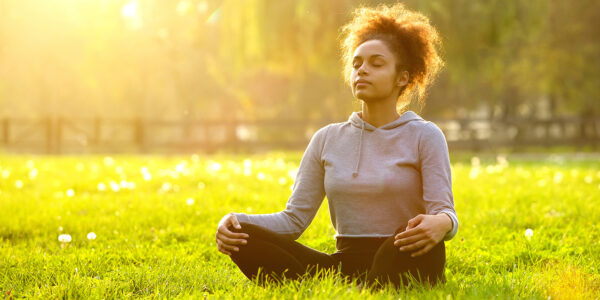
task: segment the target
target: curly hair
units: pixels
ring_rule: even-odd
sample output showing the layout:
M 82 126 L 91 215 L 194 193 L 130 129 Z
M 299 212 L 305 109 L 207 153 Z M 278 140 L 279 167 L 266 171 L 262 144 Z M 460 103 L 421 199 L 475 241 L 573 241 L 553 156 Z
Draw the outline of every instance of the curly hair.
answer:
M 398 97 L 410 96 L 416 91 L 417 99 L 421 109 L 424 105 L 428 86 L 433 82 L 444 65 L 443 61 L 438 53 L 441 49 L 441 39 L 435 28 L 429 23 L 429 19 L 420 13 L 409 10 L 401 3 L 397 3 L 392 6 L 381 4 L 374 8 L 362 6 L 354 10 L 352 20 L 342 27 L 341 33 L 344 37 L 341 46 L 344 78 L 346 83 L 351 86 L 351 78 L 353 53 L 358 46 L 366 41 L 375 39 L 383 41 L 395 55 L 398 62 L 396 66 L 397 71 L 405 70 L 409 72 L 409 82 L 400 92 Z

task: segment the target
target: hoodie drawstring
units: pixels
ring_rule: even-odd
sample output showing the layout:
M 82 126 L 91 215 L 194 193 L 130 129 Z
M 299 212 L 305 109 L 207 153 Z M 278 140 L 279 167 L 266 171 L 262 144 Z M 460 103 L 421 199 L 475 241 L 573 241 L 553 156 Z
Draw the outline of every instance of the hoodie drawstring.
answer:
M 361 150 L 363 134 L 365 127 L 365 126 L 364 122 L 361 122 L 362 126 L 362 128 L 359 141 L 358 150 L 358 156 L 356 164 L 355 169 L 352 175 L 353 177 L 357 177 L 358 175 L 358 169 L 361 156 Z

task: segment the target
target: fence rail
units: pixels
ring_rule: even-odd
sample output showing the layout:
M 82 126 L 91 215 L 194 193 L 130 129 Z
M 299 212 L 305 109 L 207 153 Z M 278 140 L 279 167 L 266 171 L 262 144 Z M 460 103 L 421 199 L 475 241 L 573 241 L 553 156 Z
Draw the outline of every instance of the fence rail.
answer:
M 32 152 L 52 154 L 68 153 L 133 152 L 203 152 L 210 153 L 220 150 L 237 152 L 256 151 L 275 149 L 305 149 L 310 138 L 316 130 L 330 123 L 341 121 L 323 120 L 299 120 L 281 119 L 259 120 L 198 120 L 186 121 L 105 118 L 47 118 L 38 119 L 22 118 L 0 118 L 0 149 L 9 152 Z M 516 148 L 534 146 L 548 147 L 555 146 L 597 147 L 600 143 L 600 118 L 561 117 L 550 119 L 509 119 L 499 120 L 477 119 L 430 119 L 444 131 L 450 149 L 483 150 L 504 147 Z

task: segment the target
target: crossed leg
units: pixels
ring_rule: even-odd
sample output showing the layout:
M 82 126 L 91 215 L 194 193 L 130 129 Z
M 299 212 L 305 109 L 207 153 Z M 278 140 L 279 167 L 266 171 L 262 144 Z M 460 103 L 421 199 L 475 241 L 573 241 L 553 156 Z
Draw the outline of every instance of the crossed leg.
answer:
M 243 232 L 249 235 L 246 245 L 239 245 L 239 252 L 233 252 L 231 258 L 249 280 L 256 280 L 259 284 L 263 285 L 268 281 L 280 282 L 283 278 L 292 279 L 298 279 L 303 275 L 307 273 L 313 275 L 320 269 L 326 269 L 335 270 L 337 264 L 335 260 L 328 254 L 316 250 L 306 246 L 298 242 L 282 236 L 262 227 L 247 223 L 241 223 L 241 229 L 233 229 L 237 232 Z
M 259 226 L 247 223 L 241 223 L 242 229 L 234 229 L 234 231 L 248 233 L 248 244 L 239 246 L 239 252 L 232 252 L 231 258 L 249 280 L 256 280 L 260 285 L 264 285 L 267 281 L 279 282 L 284 278 L 297 280 L 306 273 L 313 275 L 320 269 L 336 270 L 340 262 L 340 258 L 352 256 L 345 255 L 327 254 L 311 248 Z M 393 245 L 394 236 L 388 238 L 380 245 L 373 258 L 371 266 L 366 273 L 366 279 L 368 284 L 375 287 L 381 287 L 386 283 L 391 283 L 396 287 L 407 286 L 412 279 L 434 285 L 445 282 L 444 270 L 445 264 L 445 245 L 443 241 L 439 243 L 427 253 L 414 258 L 410 256 L 410 252 L 400 252 L 397 247 Z M 345 261 L 341 261 L 342 266 Z
M 378 249 L 373 260 L 373 263 L 368 273 L 367 281 L 371 286 L 381 287 L 387 282 L 392 283 L 395 287 L 406 286 L 413 280 L 434 286 L 438 284 L 446 282 L 444 271 L 446 258 L 445 253 L 445 245 L 444 240 L 440 242 L 425 254 L 412 258 L 409 252 L 402 252 L 392 243 L 395 241 L 393 236 L 385 240 Z M 395 235 L 403 231 L 399 229 Z

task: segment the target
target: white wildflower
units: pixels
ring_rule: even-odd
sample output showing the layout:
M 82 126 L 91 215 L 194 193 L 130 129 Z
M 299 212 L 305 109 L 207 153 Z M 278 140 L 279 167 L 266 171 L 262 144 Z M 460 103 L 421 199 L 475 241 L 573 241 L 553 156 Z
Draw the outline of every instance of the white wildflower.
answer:
M 562 172 L 559 171 L 554 174 L 554 180 L 553 178 L 554 183 L 558 184 L 562 182 L 563 176 Z
M 160 190 L 163 192 L 168 192 L 171 188 L 172 186 L 170 182 L 164 182 L 161 187 Z
M 58 240 L 62 243 L 67 243 L 71 242 L 72 239 L 70 235 L 68 234 L 61 234 L 58 236 Z
M 123 179 L 120 183 L 120 187 L 124 189 L 128 188 L 129 184 L 128 181 L 124 180 Z
M 243 162 L 244 169 L 245 168 L 252 168 L 252 161 L 249 159 L 245 159 Z
M 471 169 L 469 173 L 469 178 L 473 180 L 473 179 L 477 178 L 480 172 L 479 169 L 479 167 L 475 167 L 471 168 Z
M 38 170 L 34 168 L 30 170 L 29 174 L 29 178 L 31 179 L 35 179 L 35 178 L 38 174 Z
M 110 181 L 110 183 L 109 183 L 111 187 L 111 189 L 115 192 L 119 191 L 120 189 L 120 185 L 114 181 Z
M 187 161 L 182 161 L 176 165 L 175 170 L 180 173 L 184 173 L 186 171 L 187 167 Z
M 104 164 L 108 166 L 110 166 L 114 164 L 114 159 L 111 157 L 108 156 L 104 158 Z
M 278 181 L 278 182 L 280 185 L 284 185 L 288 182 L 287 181 L 285 177 L 280 177 Z
M 146 181 L 150 181 L 152 179 L 152 175 L 149 173 L 144 173 L 143 175 L 143 179 Z
M 208 170 L 210 173 L 217 172 L 222 169 L 222 167 L 220 163 L 212 161 L 211 160 L 208 164 Z

